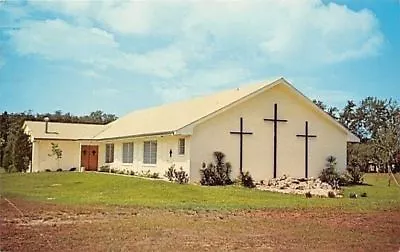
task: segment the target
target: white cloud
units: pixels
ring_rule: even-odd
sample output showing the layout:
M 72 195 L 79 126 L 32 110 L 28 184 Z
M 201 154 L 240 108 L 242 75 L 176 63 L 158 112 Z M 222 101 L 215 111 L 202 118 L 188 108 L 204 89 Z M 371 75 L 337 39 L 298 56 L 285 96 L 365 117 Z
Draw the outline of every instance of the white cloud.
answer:
M 238 66 L 234 66 L 228 63 L 223 64 L 204 69 L 197 70 L 193 73 L 186 75 L 181 78 L 168 81 L 153 83 L 154 89 L 159 96 L 166 102 L 170 102 L 179 100 L 190 97 L 201 95 L 212 92 L 227 85 L 238 84 L 248 79 L 250 74 L 248 70 Z
M 182 51 L 177 48 L 170 47 L 160 49 L 141 54 L 123 54 L 123 57 L 116 59 L 116 66 L 123 68 L 125 68 L 145 74 L 165 78 L 170 78 L 174 77 L 185 69 L 186 65 L 185 59 L 185 55 L 183 55 Z
M 239 1 L 208 1 L 204 2 L 196 1 L 125 1 L 107 2 L 71 1 L 31 2 L 72 16 L 83 16 L 101 23 L 115 32 L 123 34 L 150 35 L 171 35 L 176 41 L 187 40 L 188 34 L 195 36 L 209 36 L 213 38 L 215 45 L 233 50 L 237 48 L 251 48 L 262 51 L 267 60 L 275 64 L 287 65 L 291 62 L 301 65 L 310 64 L 333 63 L 351 59 L 366 57 L 377 54 L 383 39 L 376 17 L 369 10 L 353 11 L 345 6 L 333 3 L 325 4 L 318 0 L 295 0 L 291 1 L 269 0 L 259 0 L 249 1 L 241 0 Z
M 54 20 L 38 21 L 29 21 L 24 24 L 22 29 L 10 32 L 12 43 L 20 54 L 35 54 L 46 58 L 50 60 L 72 60 L 84 63 L 89 63 L 97 61 L 106 54 L 110 54 L 118 45 L 115 41 L 113 35 L 97 28 L 91 28 L 75 27 L 59 19 Z
M 55 20 L 37 21 L 30 21 L 25 23 L 23 29 L 10 32 L 12 43 L 18 52 L 23 55 L 30 54 L 35 54 L 50 60 L 69 60 L 92 65 L 98 68 L 102 68 L 113 67 L 139 73 L 155 76 L 167 78 L 171 77 L 185 68 L 185 62 L 183 54 L 176 48 L 163 48 L 152 51 L 146 53 L 138 54 L 124 52 L 114 38 L 114 35 L 98 28 L 76 27 L 60 19 Z
M 345 6 L 333 3 L 325 4 L 320 0 L 303 0 L 203 1 L 74 1 L 59 0 L 61 1 L 30 1 L 31 6 L 67 16 L 70 23 L 61 20 L 29 21 L 21 30 L 12 32 L 12 40 L 14 45 L 21 54 L 36 54 L 51 60 L 72 60 L 102 69 L 110 67 L 150 76 L 157 92 L 164 100 L 176 100 L 198 93 L 203 93 L 222 86 L 251 78 L 256 70 L 258 75 L 261 69 L 265 72 L 272 66 L 283 67 L 292 70 L 314 69 L 350 60 L 361 59 L 379 54 L 384 39 L 379 27 L 379 22 L 372 12 L 366 10 L 354 11 Z M 146 49 L 135 48 L 137 41 L 146 41 L 150 44 L 157 44 Z M 324 93 L 332 98 L 346 95 L 328 90 Z M 127 41 L 131 42 L 129 50 L 123 46 Z M 158 44 L 158 40 L 169 42 Z

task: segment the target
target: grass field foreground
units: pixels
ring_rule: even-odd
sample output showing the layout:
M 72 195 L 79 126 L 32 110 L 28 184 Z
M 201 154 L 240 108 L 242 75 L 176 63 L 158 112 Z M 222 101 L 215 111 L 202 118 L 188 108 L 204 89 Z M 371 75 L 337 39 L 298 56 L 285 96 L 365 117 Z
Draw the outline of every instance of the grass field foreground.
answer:
M 303 196 L 295 195 L 286 195 L 243 188 L 237 186 L 219 187 L 204 187 L 196 185 L 182 185 L 161 181 L 148 180 L 134 177 L 128 177 L 95 173 L 54 172 L 48 173 L 21 174 L 17 173 L 11 174 L 0 174 L 0 194 L 7 197 L 66 204 L 109 205 L 125 205 L 130 206 L 181 209 L 226 210 L 255 209 L 294 208 L 298 209 L 309 208 L 336 208 L 351 211 L 369 211 L 389 209 L 400 209 L 400 188 L 393 183 L 391 187 L 388 187 L 388 175 L 382 174 L 367 174 L 365 182 L 370 185 L 356 186 L 344 188 L 344 198 L 331 199 L 327 198 L 315 198 L 307 199 Z M 351 191 L 358 194 L 367 193 L 367 198 L 351 199 L 347 197 Z M 400 176 L 396 176 L 400 182 Z

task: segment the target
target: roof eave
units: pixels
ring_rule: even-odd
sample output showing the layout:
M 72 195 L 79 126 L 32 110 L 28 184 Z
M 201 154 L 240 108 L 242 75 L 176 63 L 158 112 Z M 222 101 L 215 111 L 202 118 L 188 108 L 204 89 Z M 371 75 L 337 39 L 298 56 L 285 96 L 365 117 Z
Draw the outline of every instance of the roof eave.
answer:
M 94 138 L 91 140 L 105 141 L 114 140 L 118 140 L 128 138 L 134 138 L 147 137 L 162 136 L 171 135 L 175 135 L 176 131 L 165 131 L 163 132 L 158 132 L 150 133 L 138 134 L 122 136 L 112 137 L 98 138 Z

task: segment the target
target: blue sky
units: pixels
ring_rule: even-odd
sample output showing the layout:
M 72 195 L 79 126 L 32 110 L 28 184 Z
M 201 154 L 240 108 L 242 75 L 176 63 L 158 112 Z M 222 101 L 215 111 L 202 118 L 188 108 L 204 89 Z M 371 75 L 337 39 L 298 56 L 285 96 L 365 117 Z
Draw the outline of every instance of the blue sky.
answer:
M 51 112 L 57 110 L 79 114 L 84 114 L 98 109 L 120 115 L 136 109 L 187 98 L 262 80 L 283 76 L 309 97 L 321 100 L 331 105 L 343 106 L 348 99 L 359 100 L 367 96 L 400 99 L 400 6 L 398 0 L 334 1 L 306 0 L 280 1 L 276 0 L 196 1 L 76 1 L 22 1 L 0 0 L 0 111 L 19 112 L 31 109 L 35 112 Z

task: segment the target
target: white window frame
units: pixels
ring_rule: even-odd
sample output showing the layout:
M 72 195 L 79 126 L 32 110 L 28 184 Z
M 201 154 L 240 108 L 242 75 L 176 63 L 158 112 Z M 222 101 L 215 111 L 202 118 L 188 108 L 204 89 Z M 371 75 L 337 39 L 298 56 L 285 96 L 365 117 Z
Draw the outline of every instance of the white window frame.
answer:
M 178 154 L 181 155 L 185 155 L 186 149 L 186 139 L 184 138 L 179 138 L 178 143 Z
M 143 146 L 143 164 L 148 165 L 156 165 L 157 163 L 157 148 L 158 148 L 156 139 L 152 141 L 144 141 Z M 148 154 L 146 151 L 146 145 L 150 145 L 148 147 Z
M 105 163 L 114 163 L 114 153 L 115 147 L 113 143 L 108 143 L 107 145 L 106 143 L 105 150 Z
M 134 160 L 134 143 L 132 142 L 127 142 L 122 144 L 122 160 L 123 164 L 132 164 Z

